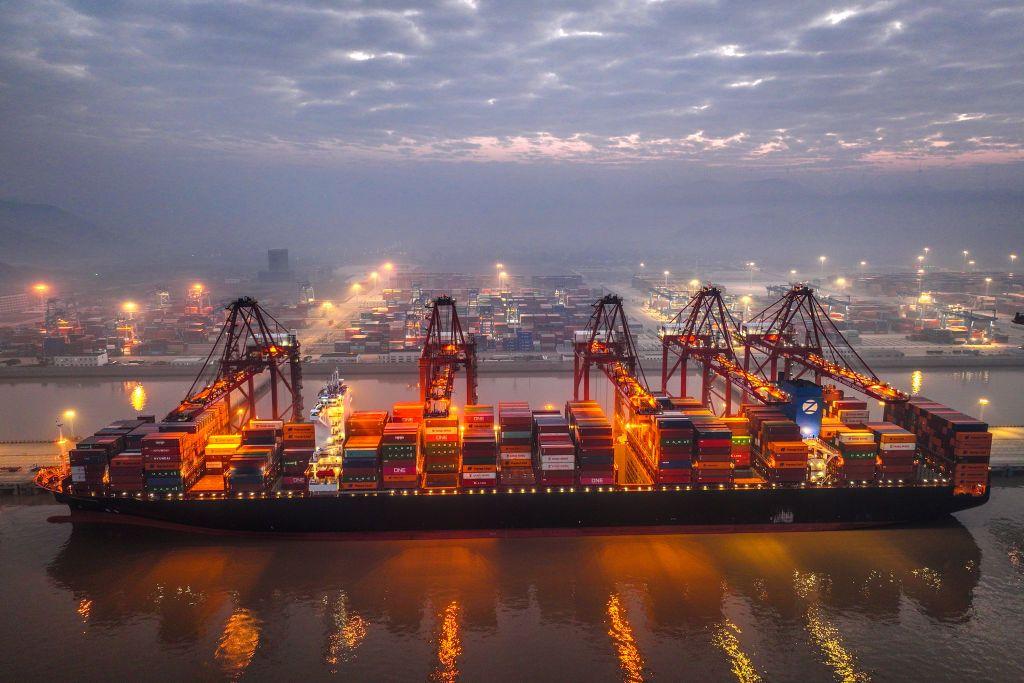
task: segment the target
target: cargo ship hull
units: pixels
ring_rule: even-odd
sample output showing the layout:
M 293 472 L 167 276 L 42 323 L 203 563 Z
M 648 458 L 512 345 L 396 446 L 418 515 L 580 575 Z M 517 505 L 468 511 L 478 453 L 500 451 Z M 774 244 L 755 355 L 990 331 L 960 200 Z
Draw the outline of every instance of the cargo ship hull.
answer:
M 496 532 L 574 530 L 677 528 L 709 531 L 850 528 L 933 521 L 986 502 L 989 496 L 956 496 L 948 486 L 905 487 L 736 489 L 627 491 L 622 490 L 520 493 L 393 494 L 389 491 L 322 497 L 278 496 L 189 500 L 78 496 L 57 491 L 54 496 L 72 510 L 72 520 L 138 523 L 230 532 L 310 534 L 320 533 L 365 534 L 436 532 Z

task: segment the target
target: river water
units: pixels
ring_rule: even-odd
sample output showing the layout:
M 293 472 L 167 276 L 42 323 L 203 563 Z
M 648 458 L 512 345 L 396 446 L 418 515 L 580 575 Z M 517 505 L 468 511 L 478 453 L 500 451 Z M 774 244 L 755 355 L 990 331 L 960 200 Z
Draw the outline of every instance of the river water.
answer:
M 48 519 L 67 512 L 43 497 L 0 500 L 0 640 L 4 648 L 4 678 L 100 680 L 199 678 L 413 680 L 824 680 L 1022 680 L 1024 672 L 1024 487 L 996 486 L 989 504 L 936 526 L 838 532 L 336 542 L 199 536 L 110 527 L 73 526 Z M 0 384 L 5 413 L 3 438 L 45 435 L 62 409 L 75 407 L 81 432 L 137 410 L 165 413 L 188 384 L 179 382 L 110 383 Z M 966 376 L 928 371 L 920 392 L 966 410 L 986 395 L 992 422 L 1020 422 L 1019 372 L 993 371 Z M 481 400 L 518 396 L 538 405 L 564 401 L 566 379 L 540 376 L 522 379 L 484 377 L 481 381 Z M 356 408 L 382 407 L 414 393 L 402 381 L 358 379 L 352 391 Z M 889 378 L 909 385 L 908 373 Z

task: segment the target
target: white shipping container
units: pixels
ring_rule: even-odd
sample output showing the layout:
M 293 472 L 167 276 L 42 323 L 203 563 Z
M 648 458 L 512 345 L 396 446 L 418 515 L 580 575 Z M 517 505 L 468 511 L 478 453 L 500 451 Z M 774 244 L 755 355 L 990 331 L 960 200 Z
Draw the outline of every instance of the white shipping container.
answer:
M 464 480 L 496 480 L 497 476 L 497 472 L 464 472 L 462 476 Z
M 916 443 L 887 443 L 883 442 L 880 447 L 880 450 L 884 452 L 893 451 L 912 451 L 916 450 Z
M 874 444 L 874 439 L 872 432 L 840 432 L 837 436 L 838 443 L 849 444 Z
M 552 471 L 570 471 L 575 469 L 575 463 L 541 463 L 541 470 Z

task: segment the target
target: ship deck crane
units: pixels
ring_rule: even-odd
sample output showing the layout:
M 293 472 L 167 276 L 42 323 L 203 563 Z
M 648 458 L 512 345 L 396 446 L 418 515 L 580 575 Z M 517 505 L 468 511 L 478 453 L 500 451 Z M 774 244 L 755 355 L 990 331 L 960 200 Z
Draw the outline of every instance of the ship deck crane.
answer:
M 243 297 L 232 302 L 227 308 L 226 320 L 215 343 L 185 398 L 164 420 L 173 422 L 190 421 L 199 413 L 221 400 L 226 401 L 230 423 L 239 428 L 256 415 L 255 377 L 265 371 L 270 371 L 271 406 L 273 419 L 289 419 L 299 422 L 302 418 L 302 382 L 299 340 L 250 297 Z M 237 390 L 242 394 L 242 405 L 232 414 L 231 393 Z M 289 404 L 280 405 L 278 383 L 283 385 L 290 398 Z M 219 359 L 213 359 L 219 350 Z
M 660 406 L 649 390 L 636 350 L 623 309 L 621 296 L 607 295 L 594 305 L 594 311 L 585 330 L 576 333 L 574 344 L 574 400 L 590 400 L 590 371 L 595 364 L 612 382 L 617 392 L 630 403 L 637 414 L 656 414 L 660 412 Z
M 701 288 L 680 312 L 661 328 L 659 332 L 662 342 L 662 391 L 668 394 L 670 380 L 678 372 L 680 396 L 687 396 L 687 373 L 691 359 L 701 366 L 701 403 L 711 408 L 716 375 L 724 381 L 724 390 L 717 395 L 722 401 L 725 416 L 732 414 L 732 398 L 734 386 L 741 388 L 745 395 L 752 396 L 764 403 L 786 403 L 790 396 L 773 383 L 741 367 L 735 350 L 739 327 L 724 303 L 721 290 L 717 287 L 709 285 Z
M 908 400 L 908 395 L 879 378 L 844 337 L 809 287 L 803 283 L 792 286 L 780 299 L 752 317 L 744 326 L 738 338 L 744 348 L 743 369 L 771 382 L 778 380 L 780 360 L 783 376 L 796 380 L 807 373 L 812 373 L 816 384 L 826 377 L 871 397 L 885 402 L 899 402 Z
M 457 314 L 455 300 L 448 296 L 442 296 L 433 300 L 430 307 L 427 332 L 419 362 L 420 401 L 424 403 L 424 417 L 447 417 L 451 409 L 451 399 L 454 389 L 455 372 L 462 367 L 466 372 L 467 404 L 477 404 L 477 368 L 476 343 L 472 335 L 464 334 Z

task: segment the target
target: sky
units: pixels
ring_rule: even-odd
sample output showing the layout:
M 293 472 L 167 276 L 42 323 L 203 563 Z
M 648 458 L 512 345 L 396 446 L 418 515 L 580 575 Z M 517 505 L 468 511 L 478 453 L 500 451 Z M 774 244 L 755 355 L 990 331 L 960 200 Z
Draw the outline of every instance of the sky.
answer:
M 438 2 L 152 2 L 4 0 L 0 10 L 0 198 L 53 203 L 145 243 L 169 232 L 185 240 L 217 235 L 232 243 L 249 234 L 262 244 L 286 238 L 424 245 L 449 235 L 482 252 L 506 242 L 526 251 L 543 241 L 563 249 L 587 240 L 608 249 L 647 248 L 681 240 L 729 254 L 699 227 L 706 224 L 748 250 L 767 237 L 779 241 L 778 254 L 845 235 L 860 221 L 881 222 L 879 236 L 901 225 L 909 247 L 930 235 L 952 240 L 964 222 L 973 225 L 978 252 L 1002 253 L 1021 238 L 1019 187 L 1024 176 L 1024 4 L 1017 2 L 704 2 L 641 1 L 553 2 L 454 0 Z M 953 202 L 957 211 L 934 210 L 937 195 Z M 863 194 L 894 202 L 888 215 Z

